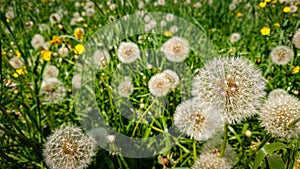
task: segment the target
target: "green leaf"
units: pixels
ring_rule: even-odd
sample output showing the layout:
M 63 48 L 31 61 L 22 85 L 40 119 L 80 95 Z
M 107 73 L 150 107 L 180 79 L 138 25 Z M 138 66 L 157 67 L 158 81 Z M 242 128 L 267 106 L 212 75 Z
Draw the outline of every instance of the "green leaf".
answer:
M 267 159 L 269 166 L 270 169 L 285 169 L 284 163 L 280 156 L 276 154 L 270 154 L 272 155 L 268 155 L 267 158 Z
M 258 153 L 256 157 L 254 163 L 254 167 L 252 168 L 257 169 L 261 164 L 261 163 L 266 156 L 270 154 L 273 154 L 274 152 L 279 150 L 288 148 L 288 146 L 284 144 L 279 142 L 276 142 L 268 145 L 266 145 L 262 148 L 261 149 Z

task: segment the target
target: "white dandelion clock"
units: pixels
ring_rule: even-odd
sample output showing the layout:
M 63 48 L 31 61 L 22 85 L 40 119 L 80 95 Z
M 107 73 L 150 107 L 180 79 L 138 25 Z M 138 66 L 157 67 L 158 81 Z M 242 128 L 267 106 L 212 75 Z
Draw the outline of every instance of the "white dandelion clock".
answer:
M 274 97 L 274 93 L 268 99 L 265 103 L 261 110 L 259 120 L 261 121 L 261 125 L 264 127 L 266 131 L 274 137 L 280 137 L 288 139 L 293 138 L 298 138 L 300 134 L 300 123 L 298 122 L 294 124 L 291 123 L 295 122 L 300 116 L 300 101 L 296 98 L 280 90 L 279 95 L 277 91 L 276 93 L 276 97 Z
M 193 85 L 192 94 L 200 100 L 207 102 L 212 103 L 212 110 L 221 113 L 226 122 L 233 124 L 241 121 L 258 113 L 259 110 L 263 103 L 263 99 L 266 95 L 265 88 L 265 81 L 260 70 L 256 68 L 254 64 L 250 61 L 248 59 L 236 57 L 223 57 L 219 58 L 215 58 L 209 62 L 207 62 L 194 78 Z
M 168 60 L 174 62 L 182 62 L 188 57 L 189 51 L 189 47 L 188 42 L 186 39 L 178 37 L 172 37 L 172 38 L 165 42 L 162 46 L 161 50 L 165 55 Z
M 72 80 L 72 84 L 74 88 L 80 88 L 81 87 L 81 83 L 82 79 L 81 75 L 77 74 L 73 76 Z
M 41 98 L 43 102 L 53 103 L 57 103 L 64 100 L 64 98 L 66 94 L 66 89 L 61 81 L 54 77 L 50 78 L 46 78 L 42 81 L 40 91 Z
M 85 135 L 79 127 L 71 126 L 62 127 L 54 131 L 54 133 L 47 138 L 47 142 L 45 144 L 45 149 L 43 150 L 43 154 L 45 161 L 47 165 L 50 169 L 83 169 L 88 167 L 92 160 L 92 158 L 95 154 L 95 148 L 96 148 L 94 139 L 87 135 Z
M 16 56 L 15 56 L 9 60 L 9 62 L 14 69 L 20 69 L 24 64 L 22 60 Z
M 47 65 L 44 71 L 43 76 L 45 78 L 58 77 L 59 73 L 59 71 L 57 67 L 53 65 Z
M 298 29 L 294 35 L 292 41 L 295 47 L 299 49 L 300 49 L 300 29 Z
M 208 139 L 215 131 L 218 126 L 219 122 L 222 120 L 220 116 L 215 112 L 210 111 L 211 105 L 210 103 L 200 102 L 200 103 L 194 100 L 196 99 L 192 99 L 184 102 L 180 104 L 176 107 L 176 110 L 174 116 L 174 123 L 175 125 L 180 131 L 185 133 L 192 138 L 199 141 L 203 141 Z
M 124 63 L 131 63 L 135 61 L 140 58 L 140 51 L 137 45 L 138 44 L 136 44 L 132 42 L 122 42 L 119 47 L 118 50 L 117 55 L 120 61 Z
M 31 41 L 31 44 L 34 49 L 44 48 L 43 47 L 43 46 L 45 42 L 44 37 L 42 35 L 38 34 L 34 35 L 34 36 Z
M 292 49 L 287 46 L 279 45 L 281 46 L 278 46 L 272 49 L 271 53 L 270 51 L 270 56 L 271 60 L 274 64 L 281 65 L 285 65 L 291 61 L 294 57 L 294 53 Z
M 162 72 L 165 76 L 166 80 L 168 80 L 169 85 L 170 83 L 170 88 L 174 88 L 180 83 L 180 79 L 177 73 L 172 70 L 168 69 L 166 70 L 165 70 Z
M 132 82 L 131 78 L 126 76 L 127 77 L 124 77 L 123 81 L 119 84 L 118 89 L 118 94 L 123 97 L 127 97 L 129 96 L 133 93 L 134 87 L 132 83 Z
M 161 73 L 159 73 L 154 75 L 150 78 L 150 79 L 148 83 L 149 90 L 151 94 L 157 97 L 165 96 L 168 92 L 170 88 L 170 84 L 168 78 L 167 80 L 165 74 Z
M 58 54 L 62 57 L 67 56 L 69 53 L 69 49 L 65 46 L 63 46 L 58 49 Z
M 93 55 L 94 63 L 94 64 L 97 70 L 98 69 L 103 69 L 107 66 L 110 61 L 110 57 L 109 53 L 105 50 L 101 50 L 99 49 L 95 51 Z

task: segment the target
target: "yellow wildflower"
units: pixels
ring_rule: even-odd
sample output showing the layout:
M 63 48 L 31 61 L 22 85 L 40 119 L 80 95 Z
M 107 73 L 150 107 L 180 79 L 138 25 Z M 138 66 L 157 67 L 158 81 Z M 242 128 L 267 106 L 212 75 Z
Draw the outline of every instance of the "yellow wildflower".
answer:
M 46 61 L 50 61 L 51 60 L 51 56 L 52 52 L 48 50 L 42 50 L 41 53 L 41 58 Z
M 21 68 L 16 70 L 16 73 L 12 74 L 14 75 L 12 76 L 16 78 L 19 77 L 19 75 L 23 75 L 27 73 L 26 67 L 24 66 Z
M 263 27 L 263 29 L 262 27 L 260 31 L 262 35 L 269 35 L 270 33 L 270 28 L 266 26 Z
M 76 28 L 74 31 L 74 35 L 76 39 L 82 39 L 84 35 L 84 31 L 83 28 Z
M 266 7 L 266 2 L 261 2 L 260 1 L 259 6 L 262 8 Z
M 273 0 L 272 2 L 273 4 L 277 3 L 277 0 Z
M 273 24 L 273 26 L 278 27 L 280 27 L 280 24 L 277 22 Z
M 266 0 L 263 2 L 267 2 L 265 3 L 270 2 L 271 2 L 271 0 Z
M 63 39 L 59 37 L 54 35 L 52 38 L 53 39 L 49 42 L 55 46 L 57 46 L 63 42 Z
M 82 54 L 85 50 L 84 45 L 80 44 L 77 44 L 74 49 L 75 54 Z
M 285 8 L 284 6 L 283 12 L 288 13 L 290 12 L 290 7 L 286 6 Z
M 21 53 L 18 51 L 16 51 L 16 54 L 18 58 L 21 58 Z
M 293 66 L 292 74 L 295 74 L 299 72 L 300 71 L 300 67 L 299 66 L 295 66 L 294 68 Z
M 239 17 L 243 16 L 243 14 L 239 12 L 237 13 L 237 17 Z
M 165 31 L 164 34 L 165 36 L 170 37 L 174 34 L 170 31 Z

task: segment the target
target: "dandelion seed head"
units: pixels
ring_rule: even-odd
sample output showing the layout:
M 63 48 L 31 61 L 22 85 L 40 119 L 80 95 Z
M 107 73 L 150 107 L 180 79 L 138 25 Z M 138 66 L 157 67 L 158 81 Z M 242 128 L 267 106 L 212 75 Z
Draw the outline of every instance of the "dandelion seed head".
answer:
M 126 76 L 122 79 L 124 80 L 119 84 L 118 89 L 118 94 L 123 97 L 127 97 L 131 95 L 133 93 L 134 87 L 132 83 L 132 81 L 130 77 Z
M 233 43 L 238 42 L 239 41 L 241 37 L 240 33 L 234 33 L 232 34 L 231 34 L 230 38 L 230 42 Z
M 95 67 L 98 69 L 103 69 L 108 65 L 110 61 L 110 57 L 109 53 L 105 50 L 101 50 L 99 49 L 95 51 L 93 55 L 94 63 Z
M 265 128 L 266 131 L 274 137 L 280 137 L 289 139 L 298 137 L 300 133 L 300 126 L 299 122 L 294 125 L 289 127 L 289 124 L 298 118 L 299 118 L 300 110 L 300 101 L 296 98 L 282 91 L 278 93 L 277 94 L 275 98 L 274 96 L 274 92 L 267 100 L 261 110 L 259 120 L 261 121 L 261 125 Z
M 228 57 L 224 57 L 220 58 L 215 58 L 205 64 L 203 68 L 199 70 L 198 74 L 194 77 L 192 94 L 200 100 L 207 102 L 212 103 L 212 110 L 221 113 L 226 122 L 233 124 L 234 123 L 238 123 L 244 119 L 252 116 L 258 113 L 258 111 L 262 104 L 262 99 L 266 96 L 265 87 L 263 84 L 264 80 L 260 70 L 255 67 L 250 61 L 244 58 Z
M 95 141 L 91 137 L 86 135 L 82 132 L 80 128 L 73 126 L 66 126 L 54 131 L 54 133 L 47 138 L 47 142 L 44 144 L 45 148 L 43 151 L 43 155 L 46 163 L 49 168 L 54 169 L 82 169 L 87 168 L 92 160 L 92 158 L 95 154 Z
M 59 71 L 57 67 L 53 65 L 47 65 L 44 71 L 43 77 L 45 78 L 58 77 Z
M 158 74 L 153 75 L 150 79 L 148 83 L 149 90 L 151 94 L 157 97 L 165 96 L 168 92 L 170 88 L 170 84 L 168 80 L 165 77 L 165 75 L 161 73 L 156 73 Z
M 49 18 L 51 24 L 53 24 L 60 23 L 62 19 L 62 16 L 61 15 L 57 13 L 54 13 L 50 15 Z
M 174 124 L 180 131 L 185 133 L 192 138 L 193 138 L 199 141 L 203 141 L 208 139 L 215 131 L 220 121 L 220 119 L 217 113 L 212 113 L 210 110 L 210 103 L 200 102 L 200 103 L 195 100 L 196 99 L 192 99 L 184 102 L 180 104 L 176 107 L 176 110 L 174 116 Z
M 81 75 L 77 74 L 75 75 L 74 75 L 72 79 L 72 83 L 73 87 L 78 88 L 82 87 L 81 86 L 81 82 L 82 80 Z
M 58 54 L 63 57 L 68 55 L 69 53 L 69 49 L 65 46 L 63 46 L 58 49 Z
M 180 83 L 180 79 L 177 73 L 172 70 L 168 69 L 166 70 L 165 70 L 162 72 L 165 76 L 165 78 L 168 82 L 170 84 L 170 88 L 174 88 Z
M 163 44 L 161 49 L 162 51 L 165 55 L 168 60 L 174 62 L 182 62 L 188 57 L 189 51 L 189 47 L 188 42 L 186 39 L 178 37 L 173 37 L 167 41 Z
M 120 61 L 124 63 L 131 63 L 135 61 L 140 58 L 140 51 L 138 47 L 135 43 L 131 42 L 122 42 L 119 47 L 118 50 L 117 55 Z
M 44 78 L 41 84 L 40 92 L 41 98 L 42 101 L 46 103 L 57 103 L 64 100 L 64 98 L 66 94 L 66 89 L 61 81 L 54 77 L 50 78 Z
M 15 56 L 9 60 L 9 62 L 14 69 L 20 69 L 24 64 L 21 59 L 16 56 Z
M 272 49 L 271 53 L 270 51 L 270 56 L 271 60 L 274 64 L 281 65 L 285 65 L 291 61 L 294 57 L 294 53 L 292 49 L 287 46 L 283 46 L 282 45 L 278 46 Z
M 31 44 L 34 49 L 44 48 L 43 47 L 43 46 L 45 42 L 44 37 L 42 35 L 38 34 L 34 35 L 31 41 Z

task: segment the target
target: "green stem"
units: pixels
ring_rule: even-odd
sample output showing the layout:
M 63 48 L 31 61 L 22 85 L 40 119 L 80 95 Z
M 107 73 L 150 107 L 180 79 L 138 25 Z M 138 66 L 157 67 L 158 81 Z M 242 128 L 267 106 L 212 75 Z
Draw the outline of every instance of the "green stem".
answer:
M 194 164 L 196 162 L 197 158 L 196 145 L 196 140 L 194 140 L 193 143 L 193 154 Z
M 224 135 L 222 147 L 220 154 L 220 156 L 218 157 L 222 158 L 224 154 L 226 148 L 227 140 L 227 136 L 228 128 L 226 123 L 224 126 Z
M 264 138 L 262 142 L 259 142 L 261 143 L 257 146 L 256 151 L 258 151 L 270 140 L 271 136 L 270 134 L 266 134 L 268 135 Z
M 132 138 L 134 136 L 139 124 L 142 120 L 146 114 L 154 104 L 156 102 L 156 98 L 155 98 L 145 111 L 143 114 L 138 120 L 134 129 L 132 133 L 132 137 L 131 135 Z
M 130 169 L 127 163 L 122 155 L 119 156 L 121 161 L 124 165 L 126 169 Z

